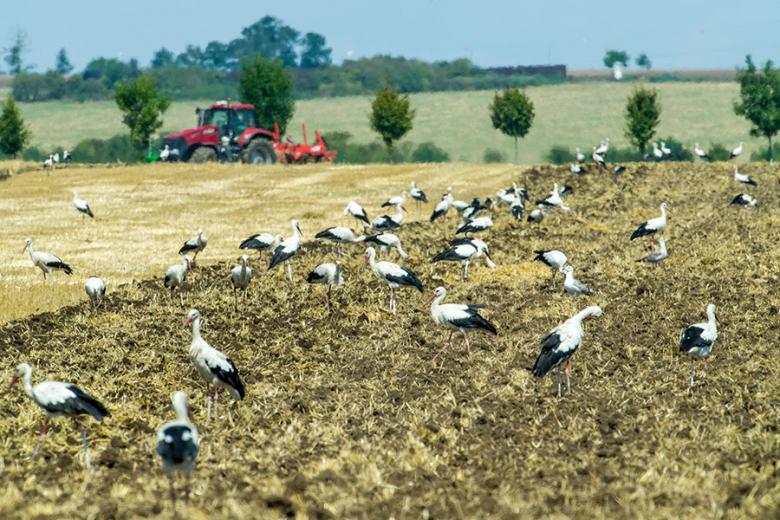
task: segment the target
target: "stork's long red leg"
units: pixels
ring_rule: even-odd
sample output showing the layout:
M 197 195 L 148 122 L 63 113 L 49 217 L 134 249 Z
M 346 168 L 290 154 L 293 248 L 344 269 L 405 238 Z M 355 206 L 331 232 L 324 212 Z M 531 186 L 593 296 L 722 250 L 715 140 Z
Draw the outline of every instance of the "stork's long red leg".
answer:
M 467 352 L 470 356 L 470 345 L 467 334 L 464 330 L 463 332 L 464 343 L 465 343 L 467 350 Z
M 567 389 L 567 393 L 570 393 L 571 389 L 570 382 L 570 377 L 569 373 L 570 369 L 570 360 L 565 363 L 564 368 L 564 373 L 566 381 Z
M 35 459 L 39 451 L 47 437 L 48 431 L 48 420 L 44 419 L 42 424 L 42 428 L 38 443 L 36 445 L 30 458 Z

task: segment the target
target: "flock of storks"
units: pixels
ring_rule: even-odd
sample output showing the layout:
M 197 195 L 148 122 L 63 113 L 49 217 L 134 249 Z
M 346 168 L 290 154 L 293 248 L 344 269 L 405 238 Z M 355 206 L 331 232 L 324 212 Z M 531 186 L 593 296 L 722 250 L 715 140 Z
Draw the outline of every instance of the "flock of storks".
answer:
M 364 208 L 351 200 L 344 209 L 343 216 L 356 219 L 365 232 L 359 236 L 349 227 L 331 227 L 316 234 L 316 238 L 334 242 L 334 253 L 345 255 L 340 246 L 354 243 L 369 244 L 364 253 L 366 263 L 376 277 L 389 288 L 389 312 L 396 313 L 398 288 L 412 287 L 423 293 L 423 284 L 412 270 L 397 263 L 377 259 L 377 247 L 383 254 L 394 249 L 402 260 L 408 258 L 398 236 L 392 233 L 403 224 L 407 194 L 404 190 L 403 195 L 390 198 L 381 207 L 395 208 L 395 213 L 370 220 Z M 494 223 L 486 213 L 502 206 L 508 208 L 513 218 L 522 220 L 529 199 L 528 190 L 513 183 L 511 187 L 497 191 L 495 200 L 474 198 L 471 202 L 455 200 L 450 187 L 441 197 L 430 217 L 431 222 L 444 218 L 454 208 L 463 219 L 455 234 L 465 236 L 452 239 L 449 247 L 432 257 L 432 262 L 448 261 L 460 263 L 462 280 L 468 279 L 469 264 L 482 257 L 489 268 L 496 267 L 485 240 L 471 236 L 490 229 Z M 21 380 L 28 396 L 45 411 L 41 437 L 33 452 L 35 458 L 47 435 L 49 419 L 60 416 L 90 415 L 99 421 L 111 414 L 102 403 L 73 384 L 47 381 L 32 385 L 32 368 L 23 362 L 17 368 L 11 385 Z M 189 351 L 191 360 L 206 386 L 207 418 L 218 414 L 219 391 L 224 388 L 234 400 L 242 400 L 246 393 L 235 364 L 224 354 L 210 345 L 201 335 L 201 313 L 194 308 L 187 313 L 184 323 L 191 328 L 192 340 Z M 176 419 L 159 427 L 157 450 L 171 483 L 171 497 L 175 505 L 176 495 L 173 483 L 173 471 L 180 471 L 189 476 L 194 467 L 199 447 L 199 435 L 191 419 L 187 393 L 175 392 L 171 397 Z M 569 371 L 572 357 L 581 344 L 584 334 L 583 321 L 602 315 L 601 307 L 594 305 L 587 307 L 547 333 L 541 340 L 541 351 L 531 369 L 534 376 L 542 377 L 555 368 L 559 397 L 562 392 L 561 374 L 565 377 L 566 389 L 570 390 Z M 470 351 L 468 331 L 481 329 L 496 335 L 496 327 L 479 313 L 483 305 L 443 303 L 448 293 L 444 287 L 437 287 L 428 300 L 432 321 L 450 330 L 449 336 L 433 359 L 450 347 L 454 332 L 462 334 L 465 346 Z M 270 251 L 269 269 L 283 265 L 292 281 L 292 260 L 300 250 L 302 234 L 298 222 L 293 219 L 289 238 L 264 232 L 250 236 L 239 245 L 240 250 Z M 708 304 L 707 321 L 689 326 L 681 335 L 679 350 L 691 358 L 690 386 L 695 384 L 695 359 L 707 360 L 717 337 L 716 305 Z M 183 288 L 199 254 L 209 243 L 202 229 L 198 229 L 195 237 L 185 242 L 179 251 L 183 261 L 168 268 L 164 278 L 164 287 L 179 293 L 180 303 L 184 306 Z M 564 273 L 563 290 L 576 296 L 593 294 L 590 287 L 574 277 L 574 270 L 562 250 L 536 250 L 534 259 L 551 268 L 553 286 L 557 273 Z M 344 285 L 343 266 L 338 262 L 318 264 L 307 276 L 308 283 L 326 285 L 325 301 L 328 311 L 332 310 L 331 289 Z M 528 213 L 528 221 L 537 222 L 552 211 L 570 212 L 564 200 L 573 190 L 556 184 L 547 196 L 537 201 L 534 209 Z M 34 265 L 42 271 L 44 278 L 56 271 L 71 275 L 72 268 L 55 255 L 34 250 L 32 240 L 27 238 L 24 246 Z M 631 240 L 659 235 L 666 228 L 669 205 L 663 201 L 659 207 L 660 215 L 641 224 L 630 236 Z M 229 272 L 237 308 L 239 291 L 245 296 L 253 276 L 247 255 Z M 106 283 L 93 275 L 85 281 L 85 290 L 93 307 L 100 307 L 105 296 Z M 660 237 L 657 250 L 637 261 L 658 264 L 668 257 L 665 237 Z M 89 204 L 74 192 L 72 202 L 76 210 L 88 217 L 95 217 Z M 605 165 L 609 144 L 607 139 L 594 149 L 594 161 Z M 418 205 L 429 202 L 424 192 L 413 181 L 409 195 Z M 754 207 L 755 199 L 748 194 L 739 194 L 732 203 Z M 757 184 L 748 176 L 740 174 L 735 166 L 735 182 L 753 187 Z M 87 465 L 91 463 L 86 432 L 79 422 Z M 189 493 L 189 481 L 187 477 L 185 501 Z

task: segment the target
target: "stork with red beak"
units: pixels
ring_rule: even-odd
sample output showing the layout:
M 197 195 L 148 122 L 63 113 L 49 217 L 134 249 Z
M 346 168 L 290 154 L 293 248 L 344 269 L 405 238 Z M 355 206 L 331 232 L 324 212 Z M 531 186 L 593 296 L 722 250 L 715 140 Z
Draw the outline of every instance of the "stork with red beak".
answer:
M 292 233 L 290 237 L 281 242 L 274 250 L 269 266 L 269 270 L 286 261 L 288 279 L 292 282 L 292 269 L 290 261 L 292 257 L 296 254 L 300 246 L 300 242 L 302 237 L 302 233 L 297 220 L 292 220 L 291 225 Z
M 450 347 L 454 332 L 458 331 L 462 334 L 468 353 L 470 353 L 470 346 L 466 330 L 471 329 L 483 329 L 495 335 L 497 331 L 494 325 L 479 314 L 478 310 L 486 306 L 481 304 L 441 304 L 447 293 L 445 287 L 437 287 L 426 303 L 431 305 L 430 310 L 434 322 L 450 328 L 450 335 L 434 358 L 434 360 L 443 352 Z
M 365 254 L 365 261 L 375 275 L 382 280 L 388 285 L 390 294 L 390 301 L 389 308 L 393 315 L 396 311 L 396 301 L 395 290 L 404 286 L 409 286 L 417 288 L 420 292 L 424 291 L 423 285 L 415 273 L 409 269 L 394 263 L 385 261 L 376 262 L 376 250 L 372 247 L 367 247 Z

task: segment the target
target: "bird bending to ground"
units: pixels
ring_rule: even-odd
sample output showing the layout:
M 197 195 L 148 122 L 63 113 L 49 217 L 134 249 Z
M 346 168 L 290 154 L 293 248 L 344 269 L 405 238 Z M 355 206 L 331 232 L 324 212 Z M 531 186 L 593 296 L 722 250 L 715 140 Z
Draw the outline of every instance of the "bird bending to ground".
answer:
M 734 168 L 734 180 L 739 183 L 746 185 L 757 186 L 757 183 L 748 175 L 739 173 L 737 165 L 735 163 Z
M 478 233 L 489 230 L 493 225 L 492 219 L 488 216 L 478 217 L 467 221 L 457 229 L 456 234 L 466 233 L 464 234 L 474 233 Z
M 361 222 L 365 223 L 365 225 L 370 225 L 370 222 L 366 212 L 362 206 L 356 202 L 350 201 L 345 208 L 343 214 L 346 216 L 351 216 Z
M 323 263 L 314 268 L 307 276 L 307 282 L 313 284 L 318 284 L 327 285 L 327 290 L 324 297 L 328 311 L 332 313 L 331 292 L 332 287 L 340 288 L 344 285 L 344 281 L 342 271 L 342 267 L 340 262 L 334 263 Z
M 376 262 L 376 250 L 372 247 L 368 247 L 365 252 L 365 261 L 370 267 L 373 273 L 387 284 L 389 288 L 390 298 L 389 309 L 394 315 L 396 311 L 396 297 L 395 293 L 396 289 L 405 286 L 412 286 L 422 293 L 424 290 L 423 286 L 418 277 L 413 271 L 397 264 L 385 261 Z
M 571 173 L 574 174 L 579 175 L 583 175 L 587 173 L 587 171 L 586 167 L 581 164 L 577 163 L 571 163 L 569 168 Z
M 208 238 L 204 235 L 202 229 L 197 229 L 196 236 L 185 242 L 179 251 L 179 254 L 186 254 L 191 252 L 194 253 L 192 260 L 192 267 L 195 267 L 198 253 L 204 250 L 208 242 Z
M 189 355 L 199 374 L 207 385 L 207 417 L 210 421 L 211 415 L 212 394 L 213 392 L 214 414 L 218 419 L 218 397 L 220 388 L 225 388 L 235 401 L 242 400 L 245 396 L 245 388 L 241 381 L 236 367 L 226 355 L 214 348 L 201 337 L 201 314 L 197 309 L 191 309 L 185 319 L 185 325 L 192 327 L 192 340 L 189 350 Z
M 660 216 L 649 220 L 641 224 L 632 234 L 630 239 L 632 240 L 645 236 L 651 236 L 664 230 L 667 222 L 667 212 L 670 211 L 666 202 L 662 202 L 659 207 L 661 214 Z
M 73 197 L 72 199 L 72 203 L 76 210 L 85 215 L 89 216 L 90 218 L 94 218 L 94 215 L 89 205 L 86 201 L 79 197 L 76 191 L 72 192 Z
M 490 256 L 488 246 L 482 239 L 475 238 L 453 240 L 450 244 L 451 247 L 439 253 L 430 262 L 435 263 L 441 261 L 456 261 L 461 263 L 462 271 L 462 280 L 468 280 L 468 269 L 470 262 L 484 255 L 489 268 L 495 268 L 495 264 Z
M 592 295 L 592 291 L 590 287 L 577 279 L 573 276 L 574 269 L 572 265 L 568 265 L 563 268 L 563 272 L 565 273 L 565 279 L 563 285 L 565 292 L 576 296 L 583 295 Z
M 172 396 L 172 403 L 176 419 L 163 424 L 157 431 L 157 452 L 162 462 L 163 470 L 169 477 L 170 497 L 175 510 L 176 496 L 174 482 L 174 472 L 186 474 L 184 501 L 188 502 L 190 490 L 190 481 L 191 475 L 194 470 L 200 442 L 198 431 L 190 421 L 191 416 L 187 394 L 178 390 Z
M 516 197 L 512 203 L 510 207 L 511 213 L 516 220 L 522 220 L 524 214 L 525 208 L 522 197 Z
M 275 248 L 269 264 L 269 270 L 286 261 L 286 267 L 288 279 L 292 282 L 292 268 L 290 260 L 297 252 L 300 246 L 300 242 L 302 234 L 297 220 L 291 220 L 291 236 L 283 241 Z
M 366 238 L 365 235 L 356 236 L 352 230 L 352 229 L 345 227 L 331 227 L 316 234 L 314 238 L 318 238 L 328 240 L 335 242 L 333 249 L 333 252 L 337 254 L 344 254 L 338 247 L 339 244 L 345 244 L 362 242 Z
M 429 300 L 431 316 L 436 324 L 443 325 L 451 330 L 448 338 L 434 358 L 434 360 L 443 352 L 451 346 L 453 332 L 458 331 L 462 334 L 468 352 L 470 355 L 470 346 L 466 330 L 472 329 L 483 329 L 495 335 L 497 331 L 495 326 L 479 314 L 478 310 L 486 306 L 479 304 L 441 304 L 447 293 L 445 287 L 437 287 Z
M 536 255 L 533 260 L 541 262 L 550 267 L 552 274 L 552 285 L 555 286 L 555 276 L 556 272 L 563 272 L 563 269 L 568 260 L 565 254 L 558 250 L 535 250 L 534 252 Z
M 395 248 L 399 255 L 403 259 L 408 259 L 409 255 L 403 250 L 399 237 L 391 233 L 380 233 L 382 234 L 368 235 L 363 239 L 364 242 L 373 243 L 379 246 L 382 253 L 386 253 L 391 248 Z
M 690 326 L 685 329 L 681 335 L 679 347 L 681 353 L 687 354 L 691 359 L 690 382 L 690 386 L 693 387 L 695 378 L 695 360 L 699 359 L 703 360 L 706 371 L 707 359 L 711 353 L 714 344 L 717 337 L 717 323 L 716 308 L 714 304 L 709 304 L 706 309 L 708 322 L 698 323 Z
M 730 204 L 733 205 L 739 205 L 747 207 L 753 207 L 757 204 L 757 200 L 749 194 L 745 193 L 741 193 L 732 200 Z
M 164 286 L 171 290 L 171 296 L 173 296 L 173 291 L 178 289 L 180 297 L 180 303 L 183 308 L 184 305 L 183 292 L 186 282 L 187 275 L 192 266 L 192 261 L 188 255 L 182 255 L 182 263 L 170 266 L 166 271 L 164 281 Z
M 22 252 L 23 253 L 27 251 L 34 265 L 41 270 L 45 281 L 47 274 L 50 275 L 56 270 L 61 270 L 67 275 L 71 275 L 73 271 L 71 267 L 65 263 L 58 257 L 50 253 L 34 251 L 31 237 L 25 240 L 25 246 Z
M 95 308 L 101 305 L 104 299 L 106 290 L 106 285 L 103 280 L 95 276 L 92 276 L 85 281 L 85 291 L 89 298 L 91 307 Z
M 51 419 L 62 416 L 75 417 L 82 415 L 90 415 L 99 421 L 111 415 L 107 409 L 96 399 L 73 384 L 49 381 L 44 381 L 33 386 L 31 382 L 32 368 L 26 362 L 18 365 L 10 386 L 15 385 L 21 378 L 24 390 L 28 397 L 46 412 L 42 427 L 41 437 L 33 452 L 31 459 L 36 457 L 48 434 L 48 424 Z M 85 452 L 85 466 L 91 466 L 89 445 L 86 432 L 81 424 L 77 422 Z
M 669 256 L 666 246 L 667 238 L 662 236 L 658 241 L 658 249 L 636 261 L 639 262 L 652 263 L 658 265 Z
M 625 166 L 621 165 L 615 165 L 613 169 L 613 173 L 616 175 L 619 175 L 625 172 L 626 169 Z
M 553 368 L 557 368 L 557 378 L 558 396 L 561 397 L 561 366 L 563 366 L 567 388 L 567 392 L 571 390 L 569 373 L 571 362 L 571 358 L 579 347 L 584 336 L 583 320 L 601 316 L 603 310 L 598 306 L 589 306 L 546 334 L 541 342 L 541 351 L 531 370 L 534 376 L 541 378 Z
M 243 290 L 245 300 L 246 299 L 249 285 L 253 276 L 253 270 L 248 265 L 249 259 L 247 255 L 243 255 L 239 258 L 240 264 L 232 268 L 231 273 L 231 281 L 233 289 L 235 306 L 236 310 L 238 309 L 238 301 L 237 290 Z
M 404 203 L 406 198 L 407 192 L 403 190 L 401 196 L 394 196 L 385 201 L 380 207 L 395 207 L 402 206 Z
M 535 223 L 539 223 L 545 218 L 546 214 L 546 207 L 539 205 L 528 214 L 527 221 Z
M 251 249 L 259 252 L 272 250 L 283 241 L 282 235 L 273 235 L 269 233 L 259 233 L 251 236 L 246 239 L 239 245 L 239 249 Z
M 741 155 L 743 151 L 743 144 L 745 143 L 740 142 L 738 146 L 733 149 L 731 151 L 729 159 L 733 159 Z
M 374 218 L 371 223 L 370 228 L 375 231 L 383 231 L 397 229 L 400 227 L 404 219 L 404 211 L 407 211 L 400 205 L 398 204 L 396 214 L 392 216 L 388 215 L 384 215 Z

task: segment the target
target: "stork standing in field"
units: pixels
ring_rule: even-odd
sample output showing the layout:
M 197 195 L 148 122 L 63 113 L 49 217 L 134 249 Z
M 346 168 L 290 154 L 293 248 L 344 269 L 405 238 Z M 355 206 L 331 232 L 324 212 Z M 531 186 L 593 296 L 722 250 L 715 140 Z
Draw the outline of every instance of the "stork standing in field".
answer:
M 72 203 L 76 210 L 80 212 L 82 216 L 86 215 L 94 219 L 94 215 L 88 203 L 83 199 L 78 196 L 77 192 L 73 191 L 72 194 Z
M 101 305 L 102 305 L 105 295 L 106 289 L 106 285 L 103 280 L 95 276 L 92 276 L 85 281 L 85 291 L 90 301 L 90 304 L 93 309 Z
M 535 250 L 534 252 L 536 255 L 533 260 L 535 261 L 539 261 L 546 265 L 551 269 L 552 275 L 552 285 L 555 286 L 555 278 L 556 272 L 563 272 L 563 268 L 567 263 L 568 259 L 564 253 L 558 250 Z
M 546 206 L 552 208 L 558 208 L 566 212 L 572 211 L 570 208 L 564 204 L 557 183 L 554 183 L 553 189 L 544 199 L 537 201 L 538 205 Z
M 597 165 L 599 169 L 606 167 L 606 161 L 604 156 L 598 153 L 595 147 L 592 153 L 592 158 L 593 160 Z
M 196 236 L 185 242 L 179 251 L 179 255 L 191 253 L 194 253 L 192 260 L 192 267 L 195 267 L 198 253 L 204 250 L 208 242 L 208 238 L 203 234 L 203 230 L 199 228 L 196 233 Z
M 46 169 L 54 169 L 54 164 L 53 155 L 50 154 L 48 158 L 43 162 L 43 168 Z
M 243 255 L 239 258 L 240 264 L 232 268 L 231 273 L 231 281 L 234 295 L 235 309 L 238 310 L 238 302 L 237 291 L 242 290 L 244 294 L 244 299 L 246 299 L 249 285 L 253 276 L 253 270 L 248 265 L 249 259 L 247 255 Z
M 696 142 L 694 146 L 694 152 L 696 156 L 700 159 L 704 161 L 709 161 L 709 157 L 707 153 L 701 148 L 698 142 Z
M 423 286 L 416 274 L 409 269 L 394 263 L 383 261 L 376 262 L 376 250 L 372 247 L 367 247 L 365 254 L 365 260 L 374 274 L 388 285 L 390 296 L 390 300 L 389 309 L 394 315 L 396 311 L 396 297 L 395 293 L 396 289 L 405 286 L 415 287 L 421 294 L 424 290 Z
M 419 203 L 427 203 L 428 201 L 426 194 L 420 189 L 416 186 L 416 182 L 412 181 L 411 183 L 410 196 L 415 200 L 419 210 Z
M 71 162 L 72 158 L 72 157 L 69 151 L 68 150 L 64 150 L 63 153 L 63 161 L 64 163 L 68 163 Z
M 470 355 L 470 346 L 466 330 L 481 329 L 496 335 L 497 331 L 495 326 L 479 314 L 478 310 L 486 306 L 479 304 L 442 304 L 447 292 L 444 287 L 438 287 L 427 302 L 430 306 L 430 310 L 434 323 L 450 328 L 450 333 L 448 338 L 434 358 L 434 361 L 443 352 L 451 346 L 452 338 L 455 331 L 459 331 L 462 335 L 468 352 Z
M 444 261 L 451 261 L 460 262 L 462 270 L 462 281 L 468 280 L 468 268 L 471 262 L 484 254 L 488 267 L 492 269 L 496 267 L 489 253 L 489 249 L 486 243 L 480 239 L 476 238 L 469 238 L 471 239 L 456 240 L 451 243 L 449 248 L 437 254 L 431 261 L 433 263 Z
M 201 377 L 207 383 L 207 419 L 211 419 L 212 392 L 213 389 L 214 415 L 218 417 L 218 397 L 220 388 L 225 388 L 236 402 L 245 398 L 245 388 L 240 379 L 237 368 L 228 357 L 205 341 L 201 335 L 201 314 L 197 309 L 191 309 L 185 319 L 185 325 L 192 327 L 192 340 L 189 350 L 190 357 Z
M 356 202 L 350 201 L 345 208 L 343 214 L 347 217 L 351 216 L 361 222 L 368 226 L 370 225 L 370 222 L 366 212 L 363 207 Z
M 670 156 L 672 152 L 672 150 L 666 146 L 666 144 L 663 140 L 660 145 L 660 149 L 664 157 L 666 158 Z
M 606 157 L 608 153 L 609 149 L 609 138 L 604 138 L 596 149 L 596 153 L 599 155 Z
M 313 284 L 319 284 L 326 285 L 327 289 L 324 298 L 328 311 L 332 313 L 331 292 L 332 287 L 341 288 L 344 284 L 342 268 L 340 261 L 335 263 L 324 263 L 320 264 L 308 274 L 307 282 Z
M 659 208 L 661 213 L 660 216 L 649 220 L 643 223 L 632 233 L 631 238 L 632 241 L 643 236 L 652 236 L 659 232 L 662 232 L 666 226 L 667 222 L 667 212 L 669 212 L 669 208 L 666 202 L 662 202 Z
M 545 335 L 541 342 L 541 351 L 531 370 L 534 376 L 541 378 L 554 368 L 557 368 L 557 378 L 558 396 L 561 397 L 561 370 L 562 366 L 565 375 L 567 391 L 571 392 L 570 377 L 569 373 L 571 364 L 571 358 L 579 347 L 584 336 L 583 320 L 601 316 L 603 310 L 598 306 L 589 306 L 577 314 L 552 330 Z
M 742 184 L 756 187 L 757 183 L 748 175 L 739 173 L 738 167 L 735 163 L 734 168 L 734 180 L 738 183 Z
M 658 241 L 658 249 L 636 261 L 638 262 L 651 263 L 659 266 L 662 261 L 669 257 L 668 252 L 666 245 L 667 239 L 666 237 L 661 237 Z
M 592 289 L 587 285 L 574 277 L 574 268 L 570 265 L 566 265 L 563 269 L 565 276 L 563 285 L 564 291 L 575 296 L 584 295 L 592 295 Z
M 480 202 L 479 198 L 475 197 L 472 201 L 470 205 L 463 211 L 462 218 L 464 219 L 464 223 L 474 219 L 481 213 L 489 209 L 488 207 Z
M 585 154 L 582 153 L 579 147 L 578 146 L 575 150 L 575 157 L 577 162 L 580 163 L 584 162 L 585 158 Z
M 23 253 L 27 251 L 35 267 L 41 269 L 45 281 L 47 274 L 50 275 L 57 270 L 61 270 L 67 275 L 71 275 L 73 271 L 71 267 L 65 263 L 58 257 L 50 253 L 34 251 L 31 238 L 27 238 L 25 242 L 25 246 L 22 252 Z
M 335 242 L 333 249 L 333 253 L 344 255 L 337 245 L 344 244 L 357 243 L 361 242 L 366 238 L 365 235 L 356 236 L 352 230 L 352 229 L 345 227 L 331 227 L 316 234 L 314 238 L 329 240 Z
M 732 150 L 729 158 L 732 159 L 736 158 L 742 154 L 743 150 L 743 144 L 745 143 L 740 142 L 738 146 L 733 149 Z
M 286 267 L 288 279 L 292 282 L 292 270 L 291 261 L 292 257 L 296 255 L 300 246 L 302 234 L 297 220 L 291 220 L 291 228 L 292 232 L 290 237 L 281 242 L 274 250 L 269 266 L 269 270 L 286 261 Z
M 661 161 L 664 157 L 663 151 L 659 148 L 657 143 L 653 141 L 652 146 L 652 154 L 655 160 L 657 161 Z
M 173 291 L 178 290 L 180 297 L 180 303 L 183 308 L 184 304 L 183 293 L 188 273 L 192 266 L 192 261 L 188 255 L 182 255 L 182 263 L 170 266 L 166 271 L 164 281 L 164 286 L 171 290 L 171 296 L 173 296 Z
M 44 409 L 45 413 L 40 439 L 33 452 L 31 459 L 36 457 L 48 434 L 48 426 L 51 419 L 62 416 L 77 418 L 81 415 L 90 415 L 100 422 L 106 417 L 110 416 L 108 410 L 96 399 L 73 384 L 49 381 L 44 381 L 33 386 L 31 382 L 32 368 L 26 362 L 18 365 L 10 386 L 14 386 L 21 378 L 25 392 L 31 400 Z M 91 466 L 89 445 L 86 432 L 81 424 L 77 422 L 85 452 L 85 464 L 88 468 Z
M 707 322 L 699 323 L 690 326 L 685 329 L 681 335 L 679 347 L 681 353 L 688 355 L 691 359 L 690 386 L 693 387 L 695 378 L 695 359 L 703 360 L 706 372 L 707 360 L 710 355 L 717 336 L 717 323 L 716 308 L 714 304 L 709 304 L 706 309 L 707 313 Z
M 249 249 L 258 251 L 262 255 L 262 251 L 271 251 L 285 239 L 281 235 L 277 234 L 275 236 L 269 233 L 261 233 L 252 235 L 243 241 L 242 241 L 238 248 L 244 250 Z
M 430 223 L 438 219 L 446 216 L 450 208 L 452 200 L 447 196 L 449 195 L 444 195 L 439 203 L 435 207 L 432 213 L 430 219 Z
M 408 259 L 409 255 L 403 250 L 399 237 L 391 233 L 383 233 L 379 234 L 366 236 L 363 240 L 364 242 L 371 243 L 378 245 L 382 253 L 386 253 L 390 248 L 394 248 L 402 259 Z
M 170 492 L 170 496 L 174 510 L 176 506 L 176 494 L 174 482 L 174 472 L 186 474 L 186 482 L 184 491 L 184 500 L 186 504 L 189 498 L 191 474 L 194 470 L 199 449 L 200 439 L 196 427 L 190 422 L 191 416 L 187 394 L 178 390 L 172 396 L 172 403 L 176 419 L 163 424 L 157 431 L 157 452 L 161 460 L 164 472 L 168 475 Z

